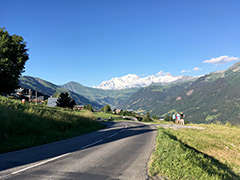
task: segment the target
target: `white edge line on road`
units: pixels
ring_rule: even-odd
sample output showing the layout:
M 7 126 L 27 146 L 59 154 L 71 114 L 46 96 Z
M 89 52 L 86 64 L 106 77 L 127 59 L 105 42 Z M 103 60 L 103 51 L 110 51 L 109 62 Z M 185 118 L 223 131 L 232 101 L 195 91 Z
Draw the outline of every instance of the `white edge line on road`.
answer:
M 62 155 L 61 155 L 47 160 L 37 164 L 30 166 L 25 168 L 11 173 L 13 175 L 17 174 L 18 173 L 22 172 L 35 167 L 42 165 L 49 162 L 60 158 L 68 155 L 69 154 L 71 153 L 67 153 Z
M 101 142 L 104 140 L 102 139 L 100 140 L 85 146 L 80 149 L 84 149 L 91 146 Z

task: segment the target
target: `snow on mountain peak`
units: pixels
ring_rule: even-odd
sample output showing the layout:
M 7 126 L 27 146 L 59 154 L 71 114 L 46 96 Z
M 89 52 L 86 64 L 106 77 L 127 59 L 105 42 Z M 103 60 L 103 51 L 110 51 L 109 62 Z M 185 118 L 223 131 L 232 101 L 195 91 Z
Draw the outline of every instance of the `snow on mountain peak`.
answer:
M 148 86 L 153 83 L 170 83 L 180 79 L 182 79 L 185 77 L 183 76 L 173 76 L 169 73 L 165 73 L 167 74 L 161 74 L 153 75 L 145 77 L 141 77 L 135 74 L 130 74 L 120 77 L 115 77 L 108 81 L 103 81 L 99 86 L 95 87 L 95 88 L 107 90 L 116 90 L 132 88 L 137 87 L 144 87 Z

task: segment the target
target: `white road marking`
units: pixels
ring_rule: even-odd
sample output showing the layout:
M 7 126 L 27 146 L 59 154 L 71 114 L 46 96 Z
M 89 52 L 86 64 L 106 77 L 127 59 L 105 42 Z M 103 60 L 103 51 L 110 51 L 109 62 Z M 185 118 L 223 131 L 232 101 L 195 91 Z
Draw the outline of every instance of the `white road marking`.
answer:
M 85 146 L 80 149 L 84 149 L 91 146 L 101 142 L 104 140 L 102 139 L 100 140 Z
M 125 130 L 128 126 L 126 124 L 125 128 L 124 128 L 118 132 L 113 134 L 107 137 L 110 138 L 114 136 L 115 136 L 121 132 L 125 131 Z
M 55 160 L 61 158 L 70 154 L 71 153 L 67 153 L 62 155 L 61 155 L 47 160 L 37 164 L 30 166 L 25 168 L 11 173 L 13 175 L 17 174 L 18 173 L 22 172 L 35 167 L 42 165 Z
M 62 155 L 49 159 L 37 164 L 35 164 L 31 166 L 29 166 L 25 168 L 19 170 L 11 173 L 13 175 L 14 175 L 27 170 L 33 168 L 47 163 L 63 157 L 68 155 L 71 153 L 67 153 Z M 81 148 L 82 149 L 84 149 L 91 146 L 101 142 L 104 140 L 102 139 L 100 140 L 95 142 L 87 145 Z M 118 132 L 113 134 L 109 136 L 107 137 L 110 138 L 120 133 Z M 120 131 L 121 132 L 122 132 L 129 126 L 127 125 L 126 124 L 125 128 Z
M 113 134 L 109 136 L 107 137 L 110 138 L 120 133 L 118 132 Z

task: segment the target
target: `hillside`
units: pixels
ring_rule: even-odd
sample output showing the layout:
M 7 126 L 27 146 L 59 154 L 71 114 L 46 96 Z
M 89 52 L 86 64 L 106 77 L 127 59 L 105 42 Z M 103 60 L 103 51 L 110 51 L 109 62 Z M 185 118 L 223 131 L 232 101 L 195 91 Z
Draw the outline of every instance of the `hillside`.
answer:
M 77 104 L 83 104 L 85 105 L 90 104 L 96 108 L 98 109 L 101 108 L 101 105 L 96 102 L 90 100 L 81 95 L 66 89 L 60 87 L 54 84 L 47 81 L 41 79 L 28 76 L 21 76 L 19 80 L 19 85 L 24 88 L 26 89 L 30 89 L 37 90 L 42 93 L 46 95 L 51 96 L 56 92 L 60 92 L 58 93 L 65 92 L 69 92 L 70 96 L 75 100 Z
M 181 92 L 191 85 L 191 82 L 186 82 L 184 83 L 180 83 L 165 85 L 151 85 L 151 86 L 140 89 L 138 92 L 134 93 L 131 97 L 121 104 L 122 109 L 123 108 L 132 109 L 136 110 L 140 112 L 149 111 L 151 112 L 153 108 L 162 102 L 169 99 L 176 94 L 180 93 Z
M 240 76 L 240 61 L 225 71 L 211 73 L 199 78 L 195 81 L 181 84 L 174 84 L 169 87 L 165 86 L 151 86 L 144 89 L 139 90 L 137 93 L 132 95 L 123 105 L 128 108 L 132 108 L 135 110 L 145 110 L 149 111 L 153 115 L 158 115 L 160 116 L 168 114 L 172 114 L 174 112 L 181 111 L 186 114 L 186 120 L 196 123 L 204 123 L 221 122 L 223 123 L 230 122 L 234 124 L 240 124 Z
M 70 82 L 68 83 L 61 86 L 61 87 L 69 90 L 76 93 L 86 97 L 102 105 L 110 104 L 112 107 L 117 107 L 128 98 L 133 94 L 139 90 L 139 88 L 135 88 L 119 90 L 105 90 L 94 88 L 84 86 L 76 82 Z

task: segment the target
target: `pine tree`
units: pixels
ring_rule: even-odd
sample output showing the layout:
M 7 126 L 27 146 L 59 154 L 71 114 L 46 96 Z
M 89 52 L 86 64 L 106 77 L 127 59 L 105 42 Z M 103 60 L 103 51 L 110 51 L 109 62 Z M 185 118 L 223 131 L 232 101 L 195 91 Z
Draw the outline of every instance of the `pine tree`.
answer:
M 57 105 L 58 107 L 69 108 L 73 108 L 74 105 L 76 105 L 75 99 L 74 101 L 69 95 L 68 92 L 62 92 L 58 98 L 57 101 Z
M 150 117 L 150 113 L 148 112 L 147 112 L 145 117 L 144 120 L 144 121 L 148 122 L 152 121 Z

